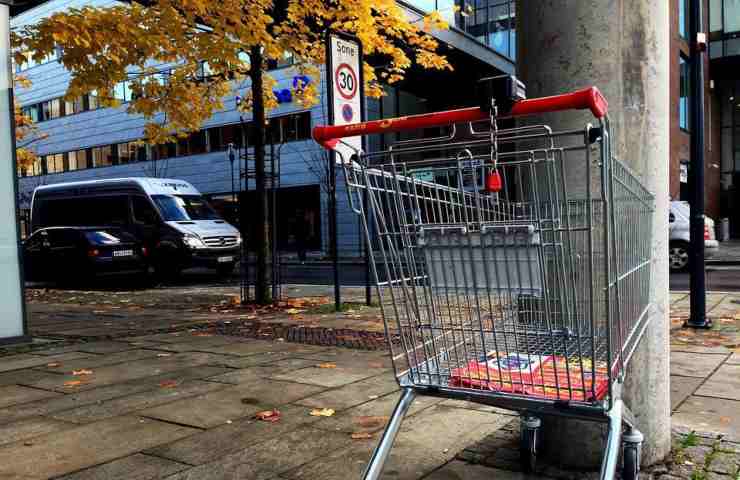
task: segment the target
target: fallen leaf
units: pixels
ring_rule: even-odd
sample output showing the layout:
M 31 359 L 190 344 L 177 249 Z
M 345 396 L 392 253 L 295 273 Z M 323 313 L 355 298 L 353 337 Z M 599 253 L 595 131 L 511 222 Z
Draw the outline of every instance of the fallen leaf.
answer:
M 316 367 L 324 369 L 332 369 L 337 367 L 336 364 L 332 363 L 320 363 L 322 364 L 317 364 Z
M 262 411 L 255 414 L 254 418 L 263 421 L 273 423 L 280 421 L 281 413 L 276 409 L 271 410 Z
M 369 368 L 384 368 L 384 364 L 379 362 L 370 362 L 368 365 Z
M 165 388 L 174 388 L 178 386 L 178 382 L 174 380 L 164 380 L 159 383 L 160 387 Z
M 725 425 L 727 425 L 731 423 L 731 418 L 729 417 L 724 416 L 720 417 L 720 422 Z
M 172 355 L 171 353 L 161 353 L 157 354 L 157 357 L 168 357 Z
M 77 376 L 88 375 L 92 375 L 94 371 L 86 369 L 82 368 L 84 369 L 77 370 L 73 370 L 72 375 Z
M 314 416 L 318 416 L 329 417 L 334 415 L 335 411 L 332 409 L 327 408 L 323 408 L 321 409 L 313 409 L 309 414 L 309 415 Z
M 50 368 L 55 368 L 61 366 L 61 363 L 57 362 L 50 362 L 52 363 L 48 363 L 46 366 Z
M 351 438 L 356 440 L 361 439 L 369 439 L 373 438 L 373 434 L 366 432 L 355 432 L 351 434 Z
M 64 382 L 64 386 L 72 387 L 73 386 L 79 386 L 83 382 L 79 380 L 72 380 L 70 381 L 66 381 Z
M 379 428 L 384 426 L 388 422 L 389 418 L 388 416 L 359 416 L 353 418 L 354 423 L 364 428 Z
M 292 308 L 285 310 L 285 312 L 290 315 L 296 315 L 303 312 L 303 310 L 300 310 L 295 308 Z
M 214 336 L 210 333 L 204 332 L 197 332 L 192 334 L 194 335 L 192 336 L 201 337 L 207 337 Z

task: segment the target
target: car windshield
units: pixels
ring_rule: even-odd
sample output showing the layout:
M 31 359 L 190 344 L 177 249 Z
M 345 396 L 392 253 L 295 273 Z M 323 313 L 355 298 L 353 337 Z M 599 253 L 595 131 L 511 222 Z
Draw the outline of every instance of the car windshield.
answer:
M 117 236 L 118 232 L 113 231 L 96 230 L 92 231 L 85 231 L 84 233 L 86 237 L 91 243 L 101 245 L 109 245 L 121 243 L 121 239 Z
M 152 197 L 160 211 L 163 217 L 167 221 L 213 220 L 221 219 L 218 215 L 201 195 L 177 195 L 173 196 L 165 195 L 154 195 Z

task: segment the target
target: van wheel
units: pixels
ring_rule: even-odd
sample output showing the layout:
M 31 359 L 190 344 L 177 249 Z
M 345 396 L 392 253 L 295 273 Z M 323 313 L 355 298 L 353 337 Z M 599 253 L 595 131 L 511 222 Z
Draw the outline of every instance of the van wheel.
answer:
M 675 241 L 669 243 L 669 260 L 670 270 L 673 272 L 678 272 L 683 271 L 689 266 L 689 243 L 682 241 Z

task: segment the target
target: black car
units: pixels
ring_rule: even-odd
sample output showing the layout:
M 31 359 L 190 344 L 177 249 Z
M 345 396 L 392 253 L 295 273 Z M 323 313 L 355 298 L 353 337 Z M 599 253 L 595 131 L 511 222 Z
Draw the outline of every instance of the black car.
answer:
M 148 271 L 148 252 L 135 237 L 115 227 L 50 227 L 35 231 L 23 244 L 25 276 L 30 280 L 81 280 L 101 275 L 118 274 L 134 274 L 145 275 Z

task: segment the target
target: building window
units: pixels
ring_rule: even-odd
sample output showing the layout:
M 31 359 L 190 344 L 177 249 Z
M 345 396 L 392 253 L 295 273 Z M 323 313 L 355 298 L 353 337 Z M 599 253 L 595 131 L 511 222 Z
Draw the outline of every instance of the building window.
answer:
M 64 172 L 64 156 L 61 152 L 57 154 L 53 154 L 45 156 L 46 170 L 46 174 L 59 173 Z
M 115 160 L 113 146 L 108 145 L 106 146 L 96 147 L 92 148 L 92 158 L 93 162 L 92 166 L 95 167 L 111 166 L 115 164 Z
M 64 111 L 65 115 L 71 115 L 83 112 L 85 110 L 84 105 L 84 97 L 78 97 L 71 101 L 65 101 L 65 106 Z
M 679 96 L 679 125 L 681 129 L 689 131 L 690 127 L 690 121 L 689 117 L 690 107 L 690 70 L 688 60 L 681 56 L 680 59 L 679 71 L 680 75 Z
M 678 11 L 679 35 L 684 39 L 688 37 L 689 23 L 688 25 L 689 15 L 689 0 L 678 0 Z

